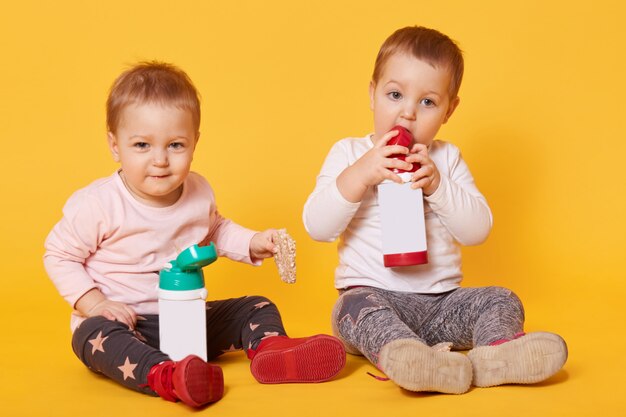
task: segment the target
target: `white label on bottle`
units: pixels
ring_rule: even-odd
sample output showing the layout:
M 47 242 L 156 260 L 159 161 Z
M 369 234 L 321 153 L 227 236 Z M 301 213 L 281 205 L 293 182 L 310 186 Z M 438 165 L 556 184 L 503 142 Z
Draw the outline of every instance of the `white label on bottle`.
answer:
M 382 241 L 383 254 L 392 254 L 427 251 L 426 241 L 423 194 L 421 189 L 411 189 L 411 183 L 398 184 L 391 182 L 385 182 L 378 185 L 378 199 L 381 223 Z
M 169 355 L 172 360 L 180 360 L 191 354 L 197 355 L 206 361 L 207 357 L 206 332 L 206 305 L 204 299 L 199 299 L 183 301 L 179 300 L 169 300 L 159 299 L 159 320 L 160 350 Z

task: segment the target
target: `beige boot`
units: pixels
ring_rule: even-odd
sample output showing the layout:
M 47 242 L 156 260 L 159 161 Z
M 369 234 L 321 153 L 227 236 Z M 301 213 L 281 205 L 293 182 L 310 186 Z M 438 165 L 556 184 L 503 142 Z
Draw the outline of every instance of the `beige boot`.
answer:
M 379 357 L 379 365 L 382 371 L 394 382 L 401 387 L 411 391 L 430 391 L 455 394 L 465 393 L 469 389 L 472 379 L 472 364 L 465 355 L 457 352 L 438 351 L 414 339 L 399 339 L 386 344 L 381 350 Z
M 504 384 L 530 384 L 542 381 L 553 375 L 561 369 L 566 361 L 568 353 L 566 344 L 562 338 L 556 334 L 544 332 L 536 332 L 527 334 L 519 338 L 494 346 L 481 346 L 473 349 L 467 354 L 473 365 L 473 385 L 480 387 L 486 387 Z

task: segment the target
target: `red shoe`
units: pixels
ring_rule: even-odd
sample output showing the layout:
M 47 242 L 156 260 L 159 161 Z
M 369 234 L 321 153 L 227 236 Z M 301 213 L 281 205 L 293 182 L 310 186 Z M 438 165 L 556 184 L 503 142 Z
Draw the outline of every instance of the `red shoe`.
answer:
M 192 407 L 199 407 L 217 401 L 222 398 L 224 388 L 222 371 L 220 367 L 208 363 L 194 355 L 189 355 L 179 362 L 166 361 L 152 367 L 147 378 L 149 387 L 165 400 L 175 402 L 179 400 Z
M 277 336 L 264 339 L 255 350 L 250 349 L 247 354 L 251 360 L 251 371 L 254 377 L 261 383 L 271 384 L 282 383 L 310 383 L 323 382 L 331 379 L 343 369 L 346 359 L 346 354 L 343 344 L 334 337 L 326 335 L 317 335 L 312 337 L 291 339 L 286 336 Z

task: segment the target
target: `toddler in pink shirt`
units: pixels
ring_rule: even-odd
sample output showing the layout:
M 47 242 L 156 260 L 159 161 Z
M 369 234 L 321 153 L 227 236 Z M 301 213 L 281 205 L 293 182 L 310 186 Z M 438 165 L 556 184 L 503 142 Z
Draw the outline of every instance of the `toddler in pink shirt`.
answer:
M 220 256 L 255 265 L 274 255 L 276 230 L 255 232 L 222 217 L 217 208 L 212 188 L 202 176 L 189 170 L 199 137 L 200 107 L 197 90 L 184 72 L 171 64 L 149 62 L 139 64 L 120 75 L 112 86 L 107 103 L 108 147 L 121 169 L 106 178 L 100 179 L 73 194 L 65 205 L 63 218 L 56 224 L 46 240 L 44 262 L 47 272 L 61 294 L 74 309 L 71 325 L 73 351 L 87 367 L 135 390 L 197 407 L 219 400 L 223 394 L 223 374 L 219 367 L 191 355 L 176 363 L 160 350 L 157 294 L 158 272 L 184 249 L 195 244 L 206 245 L 213 241 Z M 345 352 L 342 343 L 327 334 L 295 339 L 287 338 L 277 307 L 269 300 L 258 295 L 207 302 L 207 356 L 210 360 L 227 351 L 244 349 L 251 360 L 251 372 L 260 383 L 321 382 L 333 378 L 345 365 Z

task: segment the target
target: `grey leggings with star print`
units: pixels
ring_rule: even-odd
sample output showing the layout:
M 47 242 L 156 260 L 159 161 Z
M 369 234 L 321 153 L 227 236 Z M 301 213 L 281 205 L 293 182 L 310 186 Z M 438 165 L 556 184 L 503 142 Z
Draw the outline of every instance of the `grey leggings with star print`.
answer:
M 104 375 L 129 388 L 151 395 L 156 395 L 147 385 L 147 376 L 152 366 L 171 359 L 159 349 L 159 326 L 158 315 L 144 315 L 136 324 L 136 331 L 130 331 L 127 325 L 98 316 L 87 319 L 74 331 L 72 342 L 73 350 L 78 357 L 90 370 Z M 209 360 L 229 351 L 255 349 L 262 338 L 269 334 L 286 335 L 278 309 L 266 298 L 258 296 L 245 297 L 207 302 L 207 356 Z
M 505 339 L 512 339 L 523 330 L 524 310 L 519 298 L 511 291 L 500 287 L 460 288 L 440 294 L 421 294 L 389 291 L 371 287 L 355 287 L 347 290 L 341 290 L 333 311 L 333 330 L 336 336 L 342 340 L 349 353 L 365 355 L 374 365 L 378 365 L 378 354 L 385 344 L 398 339 L 414 339 L 431 346 L 444 342 L 452 343 L 452 349 L 464 350 Z

